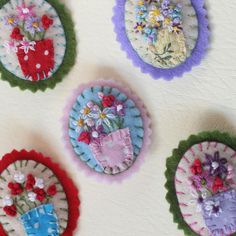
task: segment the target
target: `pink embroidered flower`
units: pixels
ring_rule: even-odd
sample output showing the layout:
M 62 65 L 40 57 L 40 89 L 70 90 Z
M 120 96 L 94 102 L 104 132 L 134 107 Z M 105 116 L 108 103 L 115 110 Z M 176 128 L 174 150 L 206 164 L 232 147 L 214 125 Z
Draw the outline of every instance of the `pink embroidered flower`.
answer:
M 115 111 L 117 115 L 122 116 L 126 115 L 125 114 L 125 111 L 126 107 L 124 103 L 120 101 L 115 101 L 113 105 L 115 107 Z
M 3 45 L 6 49 L 6 51 L 9 55 L 10 52 L 12 52 L 16 53 L 18 51 L 18 47 L 19 43 L 14 41 L 5 41 Z
M 36 43 L 35 41 L 29 41 L 25 38 L 21 41 L 20 45 L 21 43 L 20 49 L 23 49 L 26 55 L 27 53 L 28 55 L 29 50 L 35 51 L 35 47 Z
M 23 19 L 24 20 L 28 18 L 29 17 L 35 16 L 35 13 L 33 11 L 34 5 L 31 5 L 27 7 L 25 3 L 21 4 L 23 5 L 17 6 L 18 14 L 19 12 L 19 17 Z
M 197 190 L 200 190 L 204 188 L 211 189 L 213 184 L 213 180 L 212 176 L 210 176 L 208 172 L 204 171 L 201 174 L 192 176 L 191 178 L 190 176 L 190 179 L 192 182 L 193 187 Z

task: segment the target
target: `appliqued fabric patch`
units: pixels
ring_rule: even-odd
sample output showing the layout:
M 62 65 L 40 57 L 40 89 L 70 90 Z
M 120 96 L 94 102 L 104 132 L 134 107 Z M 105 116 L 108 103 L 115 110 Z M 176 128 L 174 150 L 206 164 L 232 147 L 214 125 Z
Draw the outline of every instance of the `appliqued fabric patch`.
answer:
M 1 208 L 0 221 L 0 234 L 4 236 L 11 236 L 26 235 L 30 236 L 67 235 L 72 235 L 77 225 L 77 221 L 79 216 L 79 206 L 78 191 L 72 181 L 62 169 L 56 164 L 52 163 L 50 159 L 45 157 L 41 154 L 34 151 L 28 152 L 24 150 L 18 152 L 17 150 L 5 155 L 0 162 L 0 185 L 1 193 L 0 204 Z
M 150 120 L 142 102 L 132 93 L 121 85 L 113 81 L 100 80 L 89 84 L 80 86 L 75 92 L 74 95 L 65 110 L 65 116 L 63 120 L 63 132 L 67 147 L 74 157 L 79 160 L 80 166 L 89 173 L 96 176 L 101 179 L 106 178 L 112 180 L 121 180 L 130 173 L 137 169 L 143 160 L 150 141 Z
M 192 66 L 199 63 L 204 54 L 208 44 L 208 34 L 206 14 L 203 6 L 204 0 L 182 0 L 178 1 L 170 0 L 117 0 L 117 4 L 114 10 L 115 14 L 113 18 L 118 41 L 120 41 L 123 49 L 127 52 L 128 57 L 132 59 L 135 65 L 141 67 L 142 72 L 149 73 L 155 78 L 163 77 L 167 79 L 182 75 L 185 71 L 189 71 Z
M 168 190 L 167 198 L 171 205 L 170 209 L 174 215 L 180 217 L 178 221 L 180 228 L 184 229 L 186 235 L 219 236 L 226 236 L 236 233 L 236 227 L 235 221 L 236 213 L 235 202 L 236 192 L 235 190 L 236 186 L 235 172 L 236 162 L 236 139 L 228 135 L 217 132 L 207 133 L 202 133 L 197 136 L 191 136 L 186 142 L 181 142 L 178 150 L 173 152 L 173 156 L 168 159 L 166 175 L 168 180 L 166 186 Z M 174 212 L 175 206 L 179 211 Z
M 48 87 L 54 87 L 56 83 L 60 81 L 65 73 L 67 73 L 74 62 L 75 58 L 75 38 L 72 21 L 68 12 L 57 0 L 45 0 L 33 1 L 27 0 L 23 1 L 13 0 L 7 0 L 0 3 L 0 24 L 1 34 L 0 38 L 2 44 L 0 48 L 0 68 L 3 74 L 3 79 L 8 80 L 13 85 L 18 85 L 23 89 L 27 88 L 35 91 L 38 89 L 44 90 Z M 58 75 L 61 70 L 62 74 Z

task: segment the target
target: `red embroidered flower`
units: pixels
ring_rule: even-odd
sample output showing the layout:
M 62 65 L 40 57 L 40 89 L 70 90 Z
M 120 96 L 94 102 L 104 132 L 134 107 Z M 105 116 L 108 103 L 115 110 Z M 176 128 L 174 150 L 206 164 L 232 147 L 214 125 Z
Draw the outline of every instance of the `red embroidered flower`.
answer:
M 43 29 L 44 28 L 46 31 L 53 23 L 53 19 L 49 18 L 47 15 L 43 15 L 42 18 Z
M 193 164 L 190 168 L 190 169 L 193 175 L 194 174 L 195 175 L 202 174 L 203 169 L 202 168 L 202 164 L 200 160 L 201 159 L 196 159 Z
M 30 173 L 27 177 L 26 184 L 25 183 L 25 188 L 28 190 L 32 190 L 35 184 L 35 179 L 33 175 L 31 174 Z
M 23 39 L 23 35 L 21 33 L 20 29 L 17 27 L 15 27 L 12 32 L 10 36 L 12 39 L 19 40 L 19 41 Z
M 88 132 L 82 132 L 79 137 L 78 140 L 79 142 L 83 142 L 84 143 L 89 144 L 91 140 L 90 133 Z
M 103 107 L 111 107 L 113 104 L 115 100 L 115 97 L 112 95 L 105 96 L 105 94 L 102 99 L 102 103 Z
M 17 215 L 17 209 L 15 205 L 11 205 L 13 206 L 5 206 L 3 209 L 6 214 L 13 217 Z
M 57 189 L 55 184 L 52 185 L 48 187 L 50 188 L 47 189 L 47 193 L 49 196 L 53 196 L 57 194 Z
M 212 189 L 215 194 L 216 192 L 223 189 L 224 187 L 224 183 L 222 179 L 218 176 L 217 176 L 214 181 L 213 184 L 213 185 Z
M 43 189 L 37 188 L 36 188 L 32 191 L 37 194 L 36 199 L 40 201 L 41 203 L 46 197 L 46 193 Z
M 22 184 L 10 182 L 8 185 L 8 187 L 11 191 L 11 194 L 14 195 L 18 195 L 22 193 L 23 191 L 23 189 L 21 185 Z

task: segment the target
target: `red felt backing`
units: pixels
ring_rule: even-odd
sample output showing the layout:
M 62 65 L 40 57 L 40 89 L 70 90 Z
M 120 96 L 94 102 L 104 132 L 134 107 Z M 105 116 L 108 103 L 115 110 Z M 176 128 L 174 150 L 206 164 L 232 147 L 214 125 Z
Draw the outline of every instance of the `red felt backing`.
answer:
M 80 212 L 79 211 L 80 199 L 79 201 L 78 194 L 79 194 L 78 190 L 71 179 L 70 179 L 65 171 L 60 168 L 59 164 L 53 163 L 49 157 L 44 157 L 41 153 L 37 153 L 37 152 L 33 150 L 28 152 L 29 151 L 23 150 L 19 151 L 13 150 L 12 152 L 7 154 L 3 156 L 2 160 L 0 162 L 0 174 L 11 164 L 19 160 L 31 160 L 36 161 L 44 165 L 53 171 L 53 172 L 57 177 L 64 189 L 67 199 L 69 208 L 68 217 L 68 224 L 66 229 L 62 235 L 60 236 L 71 236 L 73 235 L 73 231 L 76 229 L 79 216 Z M 1 224 L 0 225 L 0 235 L 3 236 L 8 236 L 5 232 Z

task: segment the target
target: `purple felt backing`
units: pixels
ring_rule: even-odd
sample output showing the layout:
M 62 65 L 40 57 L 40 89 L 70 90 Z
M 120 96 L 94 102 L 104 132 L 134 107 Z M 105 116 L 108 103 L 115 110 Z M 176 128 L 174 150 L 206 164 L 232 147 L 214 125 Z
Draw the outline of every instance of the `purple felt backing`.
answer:
M 112 19 L 114 26 L 114 30 L 117 35 L 117 39 L 121 44 L 122 50 L 126 51 L 127 57 L 130 58 L 135 66 L 140 67 L 142 72 L 150 74 L 154 79 L 164 78 L 166 80 L 170 80 L 176 77 L 180 77 L 186 72 L 191 70 L 193 66 L 199 65 L 204 56 L 209 44 L 209 32 L 208 27 L 207 12 L 204 6 L 204 0 L 191 0 L 193 6 L 195 10 L 197 15 L 199 28 L 198 29 L 198 37 L 195 48 L 194 48 L 190 57 L 186 59 L 186 61 L 180 65 L 174 68 L 168 69 L 163 69 L 155 67 L 143 61 L 141 58 L 132 46 L 128 38 L 126 33 L 125 18 L 125 6 L 126 0 L 116 0 L 116 5 L 113 10 L 114 10 L 114 15 Z

